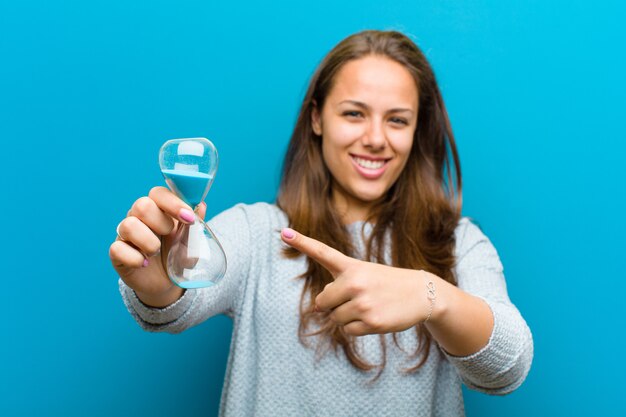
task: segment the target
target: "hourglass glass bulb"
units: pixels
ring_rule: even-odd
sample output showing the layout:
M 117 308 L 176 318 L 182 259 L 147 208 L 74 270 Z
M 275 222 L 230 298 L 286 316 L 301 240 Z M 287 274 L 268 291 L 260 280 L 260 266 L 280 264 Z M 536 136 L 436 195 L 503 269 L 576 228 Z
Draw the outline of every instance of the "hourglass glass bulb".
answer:
M 189 225 L 179 222 L 177 229 L 170 241 L 164 247 L 168 251 L 166 267 L 169 278 L 178 286 L 189 289 L 212 286 L 224 276 L 226 269 L 226 256 L 217 238 L 207 225 L 197 214 L 196 210 L 193 223 Z M 169 187 L 175 194 L 192 207 L 196 207 L 203 201 L 211 186 L 218 164 L 217 150 L 209 140 L 204 138 L 171 139 L 162 146 L 159 155 L 159 161 L 162 173 Z

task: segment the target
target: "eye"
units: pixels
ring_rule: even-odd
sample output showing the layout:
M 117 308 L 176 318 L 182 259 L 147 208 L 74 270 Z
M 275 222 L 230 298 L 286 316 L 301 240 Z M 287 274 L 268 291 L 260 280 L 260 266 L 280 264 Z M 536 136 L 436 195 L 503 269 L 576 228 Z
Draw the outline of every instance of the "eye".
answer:
M 407 125 L 409 124 L 407 120 L 403 118 L 394 117 L 390 119 L 391 123 L 399 125 Z
M 359 111 L 353 110 L 349 110 L 351 111 L 347 111 L 343 112 L 343 115 L 348 117 L 351 118 L 359 118 L 363 116 L 363 113 Z

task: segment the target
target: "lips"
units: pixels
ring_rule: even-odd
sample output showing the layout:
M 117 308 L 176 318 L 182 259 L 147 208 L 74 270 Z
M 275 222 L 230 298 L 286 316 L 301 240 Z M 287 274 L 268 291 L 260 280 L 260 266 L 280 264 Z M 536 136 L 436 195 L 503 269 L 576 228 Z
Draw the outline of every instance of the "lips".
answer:
M 382 176 L 386 170 L 388 165 L 388 162 L 391 158 L 374 157 L 363 155 L 350 154 L 353 165 L 358 173 L 363 177 L 367 179 L 376 179 Z

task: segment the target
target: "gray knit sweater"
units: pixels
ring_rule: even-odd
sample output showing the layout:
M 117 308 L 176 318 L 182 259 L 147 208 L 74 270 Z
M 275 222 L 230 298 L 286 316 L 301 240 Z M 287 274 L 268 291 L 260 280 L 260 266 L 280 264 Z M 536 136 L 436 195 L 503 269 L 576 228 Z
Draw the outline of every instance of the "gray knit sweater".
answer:
M 217 286 L 187 291 L 176 303 L 162 309 L 148 307 L 120 280 L 120 289 L 125 305 L 142 328 L 148 331 L 178 333 L 217 314 L 225 314 L 233 319 L 233 334 L 220 407 L 220 416 L 464 416 L 461 382 L 475 390 L 498 395 L 510 393 L 522 384 L 529 370 L 533 356 L 532 335 L 526 323 L 508 296 L 501 262 L 494 247 L 481 230 L 465 217 L 461 220 L 455 232 L 457 265 L 455 271 L 460 288 L 485 300 L 493 311 L 496 325 L 487 345 L 478 352 L 465 357 L 455 357 L 442 350 L 433 342 L 428 360 L 417 372 L 406 374 L 401 371 L 415 363 L 392 342 L 391 335 L 387 335 L 387 364 L 379 379 L 369 384 L 375 371 L 369 373 L 358 370 L 351 365 L 341 350 L 316 358 L 315 349 L 304 347 L 298 340 L 299 304 L 304 280 L 295 278 L 306 270 L 305 258 L 285 259 L 279 252 L 284 245 L 280 237 L 280 229 L 289 225 L 286 216 L 276 205 L 259 203 L 251 205 L 238 204 L 213 218 L 209 224 L 226 252 L 228 267 L 225 277 Z M 372 364 L 380 363 L 381 353 L 379 335 L 357 337 L 359 351 Z M 363 253 L 362 226 L 368 235 L 372 225 L 358 222 L 348 226 L 361 257 Z M 411 354 L 416 346 L 415 331 L 411 329 L 398 334 L 401 347 Z

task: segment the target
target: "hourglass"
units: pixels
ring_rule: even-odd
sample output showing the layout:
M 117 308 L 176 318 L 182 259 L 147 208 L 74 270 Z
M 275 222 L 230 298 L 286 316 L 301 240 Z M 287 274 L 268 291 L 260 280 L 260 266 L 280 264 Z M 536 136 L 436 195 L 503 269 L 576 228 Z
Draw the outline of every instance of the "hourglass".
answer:
M 198 215 L 198 206 L 205 198 L 212 184 L 218 165 L 218 156 L 216 148 L 207 138 L 186 138 L 170 140 L 164 143 L 160 150 L 159 159 L 161 171 L 170 189 L 179 197 L 194 209 L 195 218 L 192 224 L 179 223 L 170 245 L 165 268 L 169 277 L 177 286 L 187 289 L 206 287 L 216 284 L 225 275 L 227 263 L 225 254 L 217 238 L 207 225 Z

